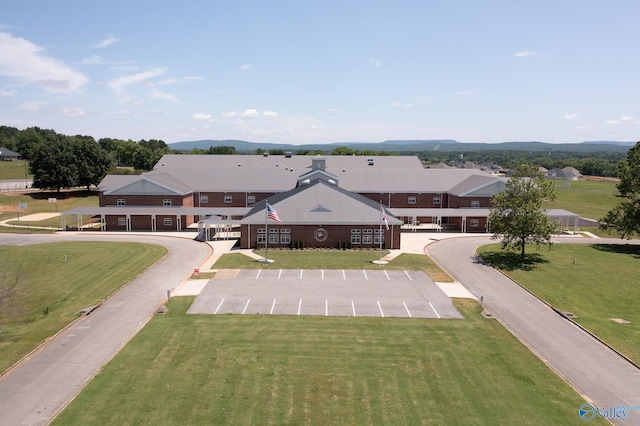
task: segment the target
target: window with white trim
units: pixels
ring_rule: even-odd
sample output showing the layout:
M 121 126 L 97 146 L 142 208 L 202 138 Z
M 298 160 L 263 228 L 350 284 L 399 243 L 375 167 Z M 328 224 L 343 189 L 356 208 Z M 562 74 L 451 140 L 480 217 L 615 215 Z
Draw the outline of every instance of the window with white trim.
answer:
M 291 230 L 287 228 L 284 228 L 280 230 L 280 233 L 283 234 L 290 234 L 291 232 Z
M 225 195 L 224 198 L 224 203 L 232 203 L 232 196 L 230 195 Z
M 265 234 L 266 232 L 265 228 L 259 228 L 257 231 L 258 234 Z
M 469 223 L 470 227 L 477 228 L 475 227 L 479 227 L 479 219 L 470 219 Z
M 480 206 L 480 201 L 474 200 L 475 201 L 471 201 L 471 208 L 479 208 Z
M 200 195 L 200 203 L 208 203 L 209 199 L 208 201 L 208 195 Z
M 361 244 L 361 235 L 359 234 L 352 234 L 351 237 L 351 243 L 354 244 Z
M 255 196 L 251 195 L 247 196 L 247 204 L 249 204 L 250 205 L 255 203 Z
M 163 199 L 163 206 L 171 206 L 172 204 L 172 200 L 170 199 Z
M 116 205 L 119 206 L 125 206 L 126 204 L 126 203 L 125 199 L 117 199 Z
M 414 196 L 409 196 L 408 199 L 408 204 L 416 204 L 416 197 Z
M 257 243 L 259 244 L 263 244 L 267 241 L 266 240 L 267 235 L 264 233 L 260 234 L 260 232 L 257 236 Z
M 374 235 L 374 244 L 378 245 L 383 244 L 384 244 L 384 235 Z
M 165 226 L 172 226 L 173 224 L 173 219 L 170 217 L 166 218 L 163 218 L 164 227 Z
M 432 201 L 434 205 L 438 205 L 441 204 L 441 197 L 439 196 L 434 196 Z
M 290 244 L 291 240 L 291 235 L 289 234 L 281 234 L 280 237 L 280 243 L 283 244 Z
M 278 244 L 279 242 L 279 235 L 277 234 L 270 234 L 269 237 L 269 243 L 272 244 Z
M 118 225 L 121 226 L 126 226 L 126 217 L 118 217 Z
M 364 234 L 362 237 L 362 243 L 365 244 L 372 244 L 373 240 L 373 235 L 369 234 Z

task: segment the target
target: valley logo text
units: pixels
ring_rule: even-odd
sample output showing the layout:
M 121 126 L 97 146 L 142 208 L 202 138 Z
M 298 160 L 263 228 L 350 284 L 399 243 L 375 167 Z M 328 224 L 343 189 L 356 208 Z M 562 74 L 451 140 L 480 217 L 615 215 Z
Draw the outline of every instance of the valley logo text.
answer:
M 629 406 L 621 405 L 613 406 L 608 408 L 598 407 L 591 404 L 583 404 L 579 410 L 580 419 L 587 421 L 593 420 L 596 417 L 608 419 L 618 419 L 625 420 L 630 411 L 640 411 L 640 406 L 636 405 Z

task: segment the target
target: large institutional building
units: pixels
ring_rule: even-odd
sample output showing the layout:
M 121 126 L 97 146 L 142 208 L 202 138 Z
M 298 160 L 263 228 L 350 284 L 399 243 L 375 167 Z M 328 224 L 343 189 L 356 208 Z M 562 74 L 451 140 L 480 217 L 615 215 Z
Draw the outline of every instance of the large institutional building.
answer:
M 64 214 L 77 216 L 79 225 L 84 214 L 99 217 L 100 229 L 112 231 L 179 231 L 197 225 L 200 238 L 209 239 L 232 227 L 241 233 L 242 248 L 261 246 L 266 242 L 272 247 L 375 247 L 382 243 L 388 248 L 399 248 L 401 232 L 425 228 L 466 232 L 486 232 L 491 196 L 505 187 L 505 180 L 476 169 L 428 169 L 414 156 L 307 156 L 285 155 L 164 155 L 152 171 L 137 175 L 107 175 L 99 185 L 100 207 L 75 209 Z M 278 221 L 267 217 L 267 203 L 277 212 Z

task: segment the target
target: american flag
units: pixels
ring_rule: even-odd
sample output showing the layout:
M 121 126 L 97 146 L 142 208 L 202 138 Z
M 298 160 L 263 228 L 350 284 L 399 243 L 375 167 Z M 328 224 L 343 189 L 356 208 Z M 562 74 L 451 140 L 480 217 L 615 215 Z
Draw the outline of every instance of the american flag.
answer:
M 282 225 L 282 221 L 281 221 L 277 212 L 268 202 L 267 205 L 267 218 L 278 222 Z
M 389 229 L 388 221 L 386 213 L 382 207 L 381 206 L 381 210 L 383 214 L 383 215 L 382 219 L 385 224 L 386 228 L 386 230 L 390 230 Z

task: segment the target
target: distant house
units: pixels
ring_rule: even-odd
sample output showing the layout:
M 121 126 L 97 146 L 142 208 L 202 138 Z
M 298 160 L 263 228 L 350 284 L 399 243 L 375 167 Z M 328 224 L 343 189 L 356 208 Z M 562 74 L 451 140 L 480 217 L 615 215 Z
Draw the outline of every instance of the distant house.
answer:
M 548 178 L 554 179 L 569 180 L 582 180 L 583 176 L 578 170 L 572 167 L 566 167 L 561 169 L 559 168 L 554 168 L 546 172 L 545 175 Z
M 23 159 L 22 158 L 21 154 L 15 152 L 6 148 L 2 147 L 0 147 L 0 161 L 17 160 Z

